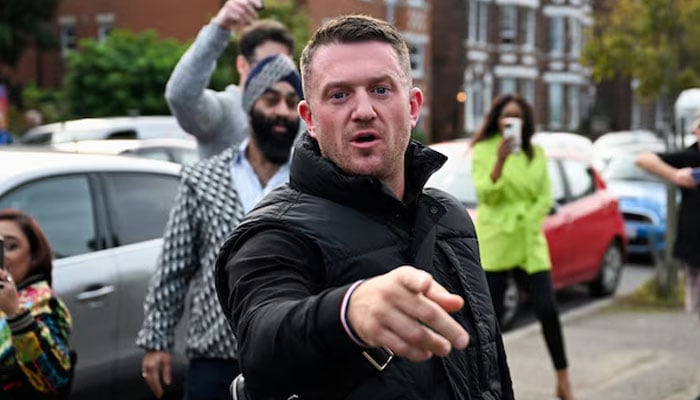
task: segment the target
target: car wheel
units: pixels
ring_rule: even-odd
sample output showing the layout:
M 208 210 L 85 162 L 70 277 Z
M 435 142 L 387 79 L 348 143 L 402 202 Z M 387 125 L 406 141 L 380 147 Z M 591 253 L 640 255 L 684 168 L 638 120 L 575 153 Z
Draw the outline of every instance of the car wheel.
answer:
M 623 264 L 623 259 L 620 247 L 615 242 L 609 246 L 604 255 L 599 273 L 595 280 L 589 284 L 589 289 L 591 294 L 596 297 L 608 296 L 615 292 L 619 283 L 621 276 Z
M 500 325 L 502 330 L 508 329 L 516 319 L 518 313 L 522 302 L 522 295 L 517 283 L 511 275 L 506 278 L 503 300 L 503 313 L 500 320 Z

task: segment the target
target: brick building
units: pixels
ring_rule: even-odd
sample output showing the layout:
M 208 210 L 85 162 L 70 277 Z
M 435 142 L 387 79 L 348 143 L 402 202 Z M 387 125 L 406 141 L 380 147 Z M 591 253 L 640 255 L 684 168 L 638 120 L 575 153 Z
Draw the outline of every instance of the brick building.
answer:
M 410 44 L 414 83 L 424 91 L 425 105 L 419 127 L 429 141 L 439 141 L 471 133 L 478 129 L 493 97 L 504 92 L 518 91 L 535 105 L 537 129 L 573 131 L 591 129 L 590 115 L 596 90 L 590 81 L 590 74 L 578 61 L 583 43 L 583 30 L 592 23 L 592 9 L 604 0 L 417 0 L 290 0 L 305 8 L 314 28 L 329 18 L 341 14 L 358 12 L 393 21 Z M 217 12 L 223 0 L 188 1 L 184 0 L 153 0 L 146 2 L 127 0 L 62 0 L 56 22 L 63 50 L 39 54 L 30 50 L 23 59 L 13 79 L 20 83 L 35 81 L 42 87 L 59 87 L 64 73 L 62 53 L 74 48 L 79 38 L 100 37 L 116 27 L 137 32 L 149 29 L 156 30 L 161 37 L 191 40 L 202 26 Z M 598 109 L 603 108 L 603 118 L 596 121 L 601 128 L 625 129 L 630 125 L 646 125 L 635 121 L 647 115 L 633 107 L 630 86 L 623 81 L 600 85 Z
M 33 49 L 26 51 L 12 78 L 17 83 L 35 82 L 41 87 L 59 87 L 65 72 L 63 58 L 64 54 L 77 46 L 78 40 L 85 38 L 100 38 L 107 34 L 111 29 L 116 28 L 139 32 L 147 30 L 155 30 L 160 37 L 187 40 L 193 39 L 201 26 L 214 16 L 221 4 L 221 0 L 201 0 L 197 1 L 177 0 L 154 0 L 144 1 L 122 0 L 62 0 L 59 5 L 55 27 L 60 43 L 60 50 L 39 53 Z
M 492 98 L 501 93 L 517 92 L 523 95 L 535 108 L 537 130 L 579 131 L 591 108 L 595 92 L 590 80 L 590 72 L 580 65 L 579 59 L 583 43 L 583 29 L 592 23 L 592 5 L 590 0 L 466 0 L 467 35 L 464 45 L 467 66 L 464 72 L 463 88 L 465 96 L 463 129 L 470 134 L 479 128 Z

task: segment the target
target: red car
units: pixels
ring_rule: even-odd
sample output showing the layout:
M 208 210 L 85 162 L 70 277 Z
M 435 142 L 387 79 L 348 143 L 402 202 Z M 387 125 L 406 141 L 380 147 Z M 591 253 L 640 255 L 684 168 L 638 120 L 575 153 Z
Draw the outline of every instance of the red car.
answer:
M 553 206 L 551 214 L 546 220 L 544 226 L 553 266 L 552 276 L 555 289 L 586 283 L 592 296 L 606 296 L 614 293 L 618 285 L 626 255 L 627 242 L 622 217 L 618 207 L 617 199 L 608 192 L 603 181 L 588 161 L 574 154 L 558 152 L 554 149 L 545 147 L 547 153 L 549 172 L 552 183 Z M 443 167 L 432 176 L 426 186 L 440 188 L 457 197 L 469 210 L 474 218 L 477 199 L 471 176 L 471 160 L 468 142 L 463 139 L 431 145 L 432 148 L 448 156 L 448 160 Z M 504 314 L 501 326 L 507 327 L 514 319 L 522 300 L 521 291 L 511 279 L 504 300 Z

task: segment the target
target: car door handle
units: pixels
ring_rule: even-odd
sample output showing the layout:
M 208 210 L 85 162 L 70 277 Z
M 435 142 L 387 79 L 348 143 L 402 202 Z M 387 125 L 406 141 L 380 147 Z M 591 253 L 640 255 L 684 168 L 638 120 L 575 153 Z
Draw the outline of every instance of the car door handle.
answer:
M 90 301 L 95 300 L 110 294 L 114 292 L 115 289 L 113 285 L 103 286 L 96 288 L 92 288 L 89 290 L 80 293 L 75 297 L 79 301 Z

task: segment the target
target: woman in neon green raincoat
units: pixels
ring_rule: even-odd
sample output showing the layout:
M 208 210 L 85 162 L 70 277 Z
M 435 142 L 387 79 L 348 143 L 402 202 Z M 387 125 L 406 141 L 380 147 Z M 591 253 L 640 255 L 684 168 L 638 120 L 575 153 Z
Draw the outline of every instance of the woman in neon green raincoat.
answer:
M 487 277 L 496 313 L 499 319 L 503 312 L 503 299 L 507 275 L 511 273 L 527 291 L 540 321 L 551 358 L 557 373 L 556 394 L 561 399 L 574 400 L 568 376 L 568 367 L 561 328 L 550 274 L 551 264 L 547 242 L 543 232 L 542 225 L 552 206 L 551 186 L 547 169 L 547 159 L 542 148 L 531 144 L 534 127 L 532 107 L 521 97 L 516 95 L 503 95 L 495 100 L 481 130 L 473 137 L 472 172 L 478 200 L 478 212 L 475 223 L 480 247 L 481 261 Z M 506 123 L 522 126 L 518 137 L 506 139 L 503 134 Z

